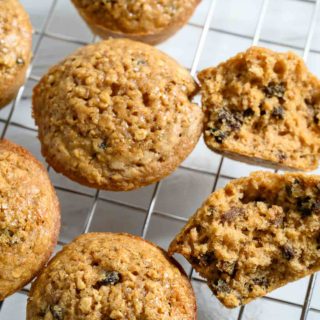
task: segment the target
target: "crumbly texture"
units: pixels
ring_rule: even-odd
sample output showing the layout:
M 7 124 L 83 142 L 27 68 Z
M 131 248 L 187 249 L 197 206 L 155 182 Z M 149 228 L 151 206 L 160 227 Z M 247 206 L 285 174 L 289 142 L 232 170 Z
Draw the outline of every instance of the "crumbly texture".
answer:
M 179 30 L 189 19 L 200 1 L 201 0 L 191 0 L 187 1 L 183 0 L 136 0 L 132 1 L 124 0 L 118 0 L 114 1 L 106 0 L 71 0 L 92 31 L 103 38 L 114 37 L 125 37 L 151 44 L 157 44 L 167 39 Z
M 256 163 L 271 167 L 288 169 L 311 170 L 317 168 L 319 155 L 320 119 L 320 81 L 308 71 L 302 59 L 293 53 L 278 53 L 263 48 L 253 47 L 246 51 L 236 56 L 214 68 L 210 68 L 200 72 L 198 76 L 202 86 L 202 99 L 205 116 L 205 122 L 204 133 L 207 146 L 213 150 L 235 159 L 251 163 Z
M 140 238 L 126 234 L 98 233 L 91 233 L 79 237 L 61 251 L 50 263 L 33 285 L 30 293 L 27 310 L 27 319 L 32 320 L 82 320 L 86 319 L 95 320 L 115 319 L 146 320 L 196 320 L 196 306 L 194 294 L 190 283 L 179 265 L 166 254 L 163 250 Z
M 297 280 L 314 272 L 320 270 L 320 176 L 310 176 L 299 173 L 280 175 L 274 173 L 256 172 L 248 177 L 232 181 L 224 188 L 212 194 L 187 224 L 171 244 L 168 253 L 181 253 L 206 280 L 212 291 L 223 304 L 228 307 L 236 307 L 246 303 L 292 281 Z
M 0 108 L 8 104 L 15 96 L 20 87 L 24 82 L 27 69 L 31 58 L 32 38 L 32 27 L 28 15 L 18 0 L 2 0 L 0 3 Z
M 46 262 L 51 254 L 56 243 L 60 226 L 60 213 L 58 201 L 45 169 L 31 154 L 24 149 L 5 140 L 0 140 L 0 301 L 18 290 L 34 278 Z
M 34 117 L 39 128 L 39 135 L 42 145 L 42 153 L 53 168 L 74 180 L 92 187 L 110 190 L 129 190 L 153 183 L 170 174 L 193 149 L 201 135 L 203 118 L 201 108 L 191 102 L 193 96 L 197 91 L 197 86 L 187 71 L 166 55 L 151 46 L 128 40 L 109 40 L 82 48 L 51 69 L 34 89 L 33 102 Z

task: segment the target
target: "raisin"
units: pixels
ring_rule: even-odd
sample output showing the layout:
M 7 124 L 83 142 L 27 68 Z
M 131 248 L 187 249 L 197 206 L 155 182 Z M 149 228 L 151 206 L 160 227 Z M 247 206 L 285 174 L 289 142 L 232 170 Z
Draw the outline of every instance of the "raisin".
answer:
M 225 138 L 227 138 L 228 135 L 224 132 L 218 129 L 213 128 L 212 130 L 211 128 L 211 132 L 214 137 L 215 141 L 220 144 L 222 144 Z
M 230 293 L 231 291 L 231 289 L 225 280 L 219 279 L 213 283 L 211 283 L 211 287 L 215 294 L 216 293 Z
M 316 241 L 317 247 L 316 247 L 318 251 L 320 248 L 320 234 L 318 234 L 316 238 Z
M 254 115 L 254 111 L 250 108 L 246 109 L 243 113 L 243 116 L 246 117 L 252 117 Z
M 287 184 L 286 186 L 285 184 L 285 190 L 288 196 L 292 196 L 292 185 L 291 184 Z
M 310 216 L 312 213 L 312 202 L 310 197 L 308 196 L 304 197 L 299 197 L 297 200 L 297 208 L 300 213 L 304 216 Z
M 280 107 L 275 107 L 272 112 L 271 115 L 274 118 L 278 120 L 283 120 L 284 118 L 284 110 L 282 106 L 278 106 Z
M 280 249 L 282 250 L 282 254 L 285 259 L 289 261 L 293 259 L 295 255 L 294 250 L 291 246 L 287 245 L 285 245 Z
M 0 230 L 0 234 L 4 234 L 2 235 L 9 237 L 13 237 L 14 233 L 12 230 L 5 228 L 6 229 L 2 229 Z
M 242 121 L 240 113 L 236 112 L 231 113 L 230 111 L 223 108 L 219 111 L 217 119 L 217 122 L 221 124 L 225 124 L 227 126 L 231 129 L 235 130 L 240 129 L 240 128 L 242 125 Z
M 53 306 L 50 306 L 50 311 L 52 315 L 54 320 L 63 320 L 64 317 L 63 312 L 64 314 L 63 309 L 63 308 L 57 305 Z
M 268 279 L 265 277 L 261 277 L 253 279 L 254 284 L 257 285 L 262 286 L 260 287 L 268 288 L 270 284 Z
M 106 271 L 102 280 L 100 280 L 100 283 L 103 285 L 114 285 L 120 282 L 121 278 L 121 276 L 118 272 L 114 271 Z
M 23 59 L 19 57 L 19 58 L 16 59 L 16 64 L 19 65 L 24 65 L 25 63 Z
M 313 119 L 314 123 L 318 125 L 319 123 L 319 114 L 317 114 L 313 116 Z
M 277 216 L 273 222 L 276 227 L 282 227 L 284 222 L 284 217 L 282 216 L 278 216 L 278 218 Z
M 260 112 L 260 116 L 262 116 L 266 115 L 266 112 L 263 108 L 263 104 L 262 102 L 259 106 Z
M 304 100 L 304 101 L 307 107 L 311 109 L 315 109 L 314 108 L 315 103 L 311 97 L 311 99 L 307 98 L 305 99 Z
M 274 97 L 283 98 L 286 89 L 285 88 L 285 84 L 283 83 L 276 84 L 273 82 L 271 82 L 268 86 L 264 88 L 264 91 L 267 97 L 269 98 Z
M 235 207 L 231 207 L 231 209 L 230 209 L 223 214 L 221 218 L 222 223 L 226 222 L 231 221 L 238 216 L 244 213 L 244 210 L 241 208 Z
M 282 151 L 278 150 L 277 157 L 278 155 L 279 162 L 282 162 L 287 159 L 287 155 Z
M 313 199 L 309 196 L 305 196 L 307 197 L 301 197 L 297 198 L 297 209 L 302 215 L 304 217 L 310 216 L 312 213 L 319 214 L 320 212 L 320 200 L 316 199 L 318 200 Z
M 252 292 L 253 290 L 254 285 L 257 285 L 265 289 L 267 289 L 270 285 L 269 280 L 265 277 L 257 277 L 259 278 L 255 278 L 251 281 L 254 282 L 249 284 L 247 283 L 246 285 L 248 289 L 249 292 Z
M 191 264 L 194 265 L 199 265 L 200 263 L 200 259 L 194 256 L 190 256 L 190 258 L 189 259 Z
M 301 192 L 301 181 L 297 179 L 293 179 L 295 180 L 290 184 L 286 185 L 286 187 L 285 188 L 288 196 L 297 197 Z
M 219 262 L 217 265 L 217 268 L 221 271 L 226 273 L 232 276 L 233 276 L 236 270 L 236 262 L 220 261 Z
M 320 214 L 320 200 L 315 200 L 313 207 L 313 213 L 316 214 Z
M 200 256 L 200 264 L 204 265 L 202 266 L 207 266 L 212 264 L 216 259 L 214 253 L 215 252 L 209 251 L 204 254 Z
M 209 206 L 207 210 L 210 216 L 212 215 L 216 212 L 216 208 L 213 206 Z
M 258 196 L 253 200 L 256 202 L 264 202 L 265 204 L 266 200 L 263 196 Z
M 105 272 L 104 273 L 102 279 L 97 282 L 95 286 L 96 289 L 98 289 L 102 286 L 107 285 L 115 285 L 121 281 L 121 274 L 115 271 L 107 271 Z
M 106 150 L 108 146 L 106 142 L 104 142 L 106 141 L 102 142 L 99 144 L 99 148 L 103 150 Z
M 137 61 L 137 65 L 146 65 L 147 63 L 144 59 L 140 59 Z

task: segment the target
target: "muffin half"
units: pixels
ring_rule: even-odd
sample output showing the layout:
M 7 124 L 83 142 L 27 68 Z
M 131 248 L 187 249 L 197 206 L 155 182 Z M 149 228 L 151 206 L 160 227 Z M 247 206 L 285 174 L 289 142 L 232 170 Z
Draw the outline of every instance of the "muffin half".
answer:
M 320 176 L 295 173 L 282 175 L 266 172 L 257 172 L 247 177 L 232 181 L 224 188 L 213 193 L 191 219 L 170 245 L 169 254 L 181 253 L 207 281 L 209 287 L 221 302 L 228 307 L 236 307 L 247 303 L 256 298 L 263 296 L 279 287 L 320 270 Z
M 210 68 L 200 72 L 198 76 L 202 86 L 202 102 L 205 115 L 204 131 L 206 144 L 211 149 L 233 159 L 274 168 L 302 170 L 313 170 L 317 168 L 320 148 L 320 81 L 310 73 L 302 59 L 293 53 L 278 53 L 264 48 L 252 47 L 245 52 L 239 54 L 214 68 Z

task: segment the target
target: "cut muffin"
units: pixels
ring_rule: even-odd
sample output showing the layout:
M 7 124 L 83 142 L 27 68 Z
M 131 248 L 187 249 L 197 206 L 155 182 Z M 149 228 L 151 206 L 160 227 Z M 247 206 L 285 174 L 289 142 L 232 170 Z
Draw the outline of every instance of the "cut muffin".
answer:
M 27 320 L 53 319 L 76 320 L 125 319 L 136 320 L 140 319 L 151 320 L 196 320 L 196 306 L 194 294 L 191 285 L 181 267 L 161 249 L 141 238 L 127 234 L 97 233 L 91 233 L 79 237 L 69 244 L 53 259 L 32 286 L 27 307 Z
M 310 176 L 299 173 L 280 175 L 274 173 L 256 172 L 248 177 L 235 180 L 231 182 L 224 188 L 212 194 L 187 224 L 171 244 L 169 250 L 169 254 L 181 253 L 206 280 L 208 285 L 220 301 L 227 307 L 236 307 L 246 303 L 292 281 L 297 280 L 320 269 L 320 176 Z
M 250 163 L 276 168 L 306 170 L 312 170 L 318 167 L 320 128 L 319 124 L 320 114 L 320 81 L 308 71 L 302 59 L 293 53 L 278 53 L 263 48 L 253 47 L 245 52 L 239 54 L 214 68 L 210 68 L 200 72 L 198 77 L 202 85 L 202 101 L 205 114 L 205 142 L 209 148 L 228 157 Z
M 33 102 L 34 117 L 39 128 L 39 136 L 42 146 L 42 153 L 53 168 L 80 183 L 96 188 L 119 191 L 135 189 L 158 181 L 172 172 L 187 156 L 193 149 L 201 134 L 203 117 L 201 109 L 198 105 L 192 103 L 192 98 L 198 89 L 196 84 L 186 69 L 177 64 L 173 59 L 151 46 L 129 40 L 120 39 L 105 41 L 82 48 L 51 69 L 34 89 Z
M 45 169 L 31 154 L 24 149 L 8 141 L 0 140 L 0 301 L 21 288 L 34 278 L 47 261 L 53 250 L 56 243 L 60 226 L 60 213 L 58 201 Z
M 0 3 L 0 108 L 8 104 L 16 95 L 19 89 L 24 83 L 26 72 L 30 62 L 32 45 L 32 27 L 28 15 L 18 0 L 2 0 Z
M 191 0 L 187 1 L 181 0 L 162 0 L 158 1 L 148 0 L 140 0 L 132 1 L 120 0 L 116 1 L 94 0 L 71 0 L 80 14 L 94 33 L 105 39 L 112 37 L 116 38 L 123 37 L 151 44 L 157 44 L 169 38 L 185 25 L 193 13 L 200 0 Z

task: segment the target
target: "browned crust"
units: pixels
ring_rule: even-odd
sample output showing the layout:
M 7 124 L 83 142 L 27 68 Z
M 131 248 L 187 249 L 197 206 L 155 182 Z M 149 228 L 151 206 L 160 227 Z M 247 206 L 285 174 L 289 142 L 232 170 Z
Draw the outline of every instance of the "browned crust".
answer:
M 211 146 L 205 139 L 205 142 L 208 147 L 209 148 L 216 153 L 226 157 L 232 160 L 238 161 L 251 165 L 260 166 L 260 165 L 267 168 L 277 170 L 295 171 L 297 170 L 296 166 L 295 168 L 286 166 L 279 163 L 273 162 L 273 161 L 255 157 L 229 151 L 217 149 Z M 314 170 L 317 169 L 317 166 L 313 166 L 312 168 L 308 167 L 300 167 L 299 170 L 306 171 Z
M 111 30 L 101 25 L 97 24 L 92 16 L 87 15 L 84 11 L 77 7 L 76 2 L 73 0 L 72 1 L 79 13 L 93 33 L 96 34 L 103 39 L 114 38 L 127 38 L 132 40 L 139 41 L 153 45 L 163 42 L 172 36 L 186 24 L 192 15 L 194 11 L 198 5 L 202 0 L 198 0 L 190 10 L 186 11 L 183 16 L 181 16 L 179 20 L 175 21 L 168 26 L 162 29 L 155 32 L 143 33 L 123 33 L 125 32 Z
M 0 80 L 0 109 L 5 106 L 15 98 L 20 88 L 25 82 L 26 73 L 28 69 L 32 54 L 31 52 L 32 48 L 32 26 L 28 14 L 20 3 L 16 2 L 16 8 L 17 12 L 24 16 L 24 27 L 28 32 L 29 38 L 25 40 L 29 42 L 29 52 L 30 50 L 29 60 L 25 62 L 24 66 L 19 68 L 18 72 L 9 80 L 7 79 L 5 83 Z
M 90 183 L 85 177 L 79 176 L 72 171 L 66 169 L 63 165 L 51 158 L 46 146 L 43 144 L 41 144 L 41 151 L 43 156 L 51 167 L 57 172 L 62 174 L 66 176 L 70 179 L 76 182 L 91 188 L 100 189 L 110 191 L 129 191 L 152 184 L 158 182 L 168 176 L 176 170 L 180 164 L 180 163 L 184 161 L 192 151 L 196 145 L 201 135 L 202 131 L 202 124 L 198 129 L 197 135 L 189 140 L 185 139 L 183 143 L 176 147 L 175 157 L 171 157 L 171 162 L 169 159 L 164 166 L 164 164 L 159 165 L 158 169 L 149 169 L 145 176 L 149 177 L 153 176 L 153 180 L 147 180 L 143 179 L 139 180 L 131 181 L 130 185 L 127 183 L 115 183 L 111 180 L 109 180 L 109 183 L 104 184 Z M 43 142 L 43 137 L 39 134 L 39 140 Z
M 197 320 L 197 307 L 195 294 L 193 290 L 192 286 L 185 271 L 179 263 L 174 258 L 169 256 L 167 252 L 162 248 L 153 243 L 138 236 L 126 233 L 120 233 L 100 232 L 93 232 L 95 233 L 83 234 L 75 238 L 72 242 L 73 242 L 81 238 L 90 236 L 95 237 L 96 235 L 107 234 L 121 235 L 133 239 L 143 242 L 147 243 L 158 249 L 162 252 L 166 259 L 176 266 L 179 270 L 184 279 L 187 286 L 191 293 L 194 306 L 194 315 L 190 315 L 190 320 Z M 29 295 L 27 309 L 27 313 L 28 315 L 29 303 L 39 279 L 38 277 L 33 283 L 30 290 Z M 68 244 L 63 247 L 64 248 L 60 251 L 49 261 L 48 265 L 49 265 L 60 257 L 65 249 L 70 245 Z
M 41 143 L 41 153 L 48 163 L 55 171 L 64 175 L 74 181 L 88 187 L 110 191 L 129 191 L 152 184 L 158 182 L 173 173 L 178 167 L 188 156 L 192 152 L 199 140 L 203 130 L 203 113 L 200 107 L 198 107 L 199 124 L 198 125 L 192 136 L 184 136 L 180 144 L 175 146 L 175 151 L 169 159 L 156 165 L 145 167 L 144 176 L 139 179 L 124 180 L 116 182 L 110 179 L 109 179 L 103 183 L 97 183 L 91 182 L 84 176 L 78 173 L 68 169 L 58 160 L 54 157 L 52 157 L 47 146 L 43 143 Z M 37 105 L 36 100 L 37 96 L 41 94 L 39 83 L 33 90 L 32 105 L 33 103 L 33 116 L 35 119 L 36 124 L 41 123 L 41 120 L 39 116 L 39 112 L 35 111 Z M 199 91 L 199 87 L 196 84 L 196 88 L 190 97 L 190 101 Z M 44 134 L 39 130 L 38 137 L 40 142 L 44 141 Z M 131 40 L 123 40 L 127 42 Z
M 56 195 L 55 190 L 51 183 L 47 172 L 43 165 L 28 151 L 24 148 L 11 142 L 7 140 L 0 140 L 0 149 L 4 149 L 8 150 L 18 154 L 25 158 L 26 160 L 31 162 L 40 169 L 45 176 L 47 176 L 48 180 L 50 183 L 51 189 L 52 199 L 54 203 L 55 211 L 55 215 L 56 219 L 54 232 L 52 234 L 52 242 L 51 246 L 47 250 L 47 254 L 45 255 L 37 273 L 32 276 L 27 280 L 23 282 L 19 288 L 16 288 L 9 292 L 4 296 L 0 296 L 0 301 L 3 300 L 10 295 L 21 289 L 39 274 L 45 266 L 48 260 L 53 252 L 55 247 L 57 243 L 60 230 L 61 223 L 60 210 L 60 205 L 58 199 Z

